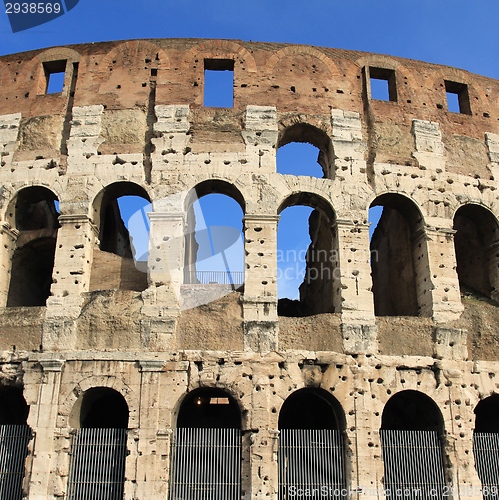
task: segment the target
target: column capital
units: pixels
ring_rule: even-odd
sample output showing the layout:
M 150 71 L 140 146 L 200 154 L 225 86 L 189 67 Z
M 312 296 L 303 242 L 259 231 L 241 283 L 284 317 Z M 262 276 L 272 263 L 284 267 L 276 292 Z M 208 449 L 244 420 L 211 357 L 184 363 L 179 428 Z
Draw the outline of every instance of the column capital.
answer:
M 259 222 L 266 223 L 278 222 L 280 218 L 280 215 L 260 214 L 246 214 L 243 219 L 243 222 L 248 222 L 255 223 Z

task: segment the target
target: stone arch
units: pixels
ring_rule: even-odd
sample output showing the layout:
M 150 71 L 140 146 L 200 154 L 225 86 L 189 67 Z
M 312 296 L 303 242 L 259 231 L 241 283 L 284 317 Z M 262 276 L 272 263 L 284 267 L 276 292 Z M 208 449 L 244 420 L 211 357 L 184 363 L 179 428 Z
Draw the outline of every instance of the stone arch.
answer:
M 118 199 L 125 196 L 134 196 L 143 198 L 146 202 L 150 202 L 149 194 L 141 185 L 131 182 L 120 181 L 110 184 L 104 187 L 95 197 L 92 204 L 92 218 L 95 222 L 98 233 L 98 244 L 94 248 L 90 286 L 90 291 L 98 289 L 113 289 L 143 291 L 147 286 L 146 261 L 139 261 L 141 255 L 137 255 L 137 249 L 140 245 L 140 241 L 134 245 L 133 240 L 123 220 L 118 203 Z M 140 233 L 141 239 L 148 236 L 147 228 L 144 224 Z
M 281 268 L 286 268 L 281 273 L 284 279 L 289 279 L 285 270 L 303 266 L 303 258 L 305 264 L 303 281 L 299 288 L 299 300 L 281 297 L 278 302 L 278 314 L 282 316 L 306 316 L 312 314 L 328 313 L 341 311 L 341 288 L 339 284 L 340 275 L 339 270 L 339 253 L 337 233 L 335 229 L 336 214 L 331 203 L 322 196 L 311 192 L 302 191 L 289 194 L 278 206 L 277 214 L 281 214 L 286 208 L 297 206 L 304 206 L 313 208 L 308 220 L 308 231 L 311 242 L 303 257 L 299 255 L 284 253 L 281 244 L 281 237 L 278 226 L 278 246 L 277 253 Z
M 169 57 L 165 51 L 159 46 L 151 42 L 144 40 L 131 40 L 119 44 L 112 49 L 102 60 L 101 67 L 101 71 L 107 71 L 114 66 L 114 62 L 126 61 L 132 69 L 137 62 L 135 59 L 145 54 L 152 61 L 157 61 L 157 67 L 163 69 L 170 69 L 170 62 Z
M 187 59 L 194 59 L 202 55 L 204 58 L 221 59 L 219 58 L 239 60 L 240 65 L 245 65 L 244 69 L 252 73 L 257 72 L 257 67 L 253 56 L 246 48 L 236 42 L 229 40 L 204 40 L 191 48 L 188 53 Z
M 381 217 L 371 239 L 371 267 L 372 273 L 375 314 L 379 316 L 431 316 L 432 306 L 430 290 L 431 283 L 428 264 L 428 249 L 426 238 L 424 219 L 421 210 L 415 202 L 404 194 L 387 192 L 377 196 L 369 207 L 382 206 L 383 210 Z
M 323 52 L 313 47 L 303 45 L 296 45 L 292 46 L 288 46 L 281 49 L 276 52 L 268 59 L 265 67 L 265 71 L 270 74 L 273 72 L 276 65 L 279 61 L 285 57 L 300 55 L 308 55 L 316 58 L 325 64 L 329 71 L 331 77 L 339 76 L 339 72 L 337 67 L 333 60 L 330 58 Z
M 499 248 L 499 223 L 497 218 L 491 210 L 482 204 L 470 203 L 464 203 L 456 210 L 453 217 L 455 234 L 454 239 L 458 278 L 462 292 L 478 293 L 494 299 L 499 298 L 499 260 L 497 256 Z
M 112 389 L 121 395 L 125 400 L 129 410 L 129 414 L 128 429 L 134 429 L 138 427 L 139 411 L 139 396 L 122 380 L 114 376 L 92 375 L 83 379 L 73 387 L 59 407 L 59 415 L 64 418 L 62 427 L 70 427 L 69 419 L 72 411 L 79 398 L 87 391 L 96 387 L 102 387 Z
M 44 306 L 50 293 L 57 235 L 59 226 L 58 219 L 59 214 L 55 205 L 57 197 L 53 191 L 43 186 L 27 186 L 17 191 L 8 206 L 7 219 L 11 225 L 17 232 L 17 238 L 6 247 L 10 258 L 8 269 L 10 283 L 7 298 L 7 306 Z
M 304 121 L 299 121 L 294 123 L 289 123 L 285 125 L 281 122 L 281 129 L 279 133 L 278 148 L 293 142 L 306 143 L 311 144 L 319 150 L 317 162 L 321 165 L 325 178 L 334 178 L 335 169 L 334 168 L 334 162 L 335 156 L 332 142 L 322 123 L 313 125 Z
M 68 424 L 73 428 L 119 428 L 128 429 L 129 409 L 125 399 L 121 393 L 113 388 L 99 386 L 95 386 L 84 391 L 75 402 L 69 415 Z
M 28 64 L 24 70 L 25 72 L 35 76 L 36 88 L 36 92 L 30 94 L 31 99 L 37 95 L 46 93 L 47 81 L 46 69 L 52 64 L 62 61 L 66 62 L 65 67 L 64 86 L 62 92 L 63 97 L 69 95 L 76 65 L 81 61 L 82 55 L 76 51 L 67 47 L 55 47 L 43 51 L 35 56 Z M 64 69 L 62 67 L 57 70 Z
M 329 392 L 321 388 L 304 387 L 293 392 L 283 401 L 279 411 L 279 429 L 285 428 L 290 429 L 333 429 L 344 431 L 346 424 L 345 413 L 339 401 Z M 331 422 L 331 417 L 335 417 Z
M 199 273 L 198 263 L 200 244 L 197 232 L 196 219 L 194 208 L 194 203 L 206 196 L 216 194 L 228 197 L 239 205 L 242 213 L 241 230 L 243 229 L 243 223 L 246 207 L 246 203 L 242 193 L 234 184 L 220 179 L 207 179 L 197 184 L 188 192 L 184 201 L 184 211 L 185 215 L 184 224 L 184 284 L 206 283 L 203 277 Z M 201 239 L 211 241 L 211 247 L 214 253 L 223 257 L 225 270 L 218 269 L 216 274 L 206 280 L 211 283 L 238 285 L 243 284 L 243 270 L 233 270 L 225 259 L 225 251 L 228 247 L 217 248 L 217 243 L 231 245 L 237 242 L 241 237 L 236 227 L 214 228 L 207 227 L 201 232 L 205 233 Z
M 390 397 L 383 410 L 380 433 L 383 456 L 384 470 L 384 486 L 386 491 L 396 492 L 401 488 L 418 489 L 423 497 L 427 495 L 435 489 L 438 497 L 445 491 L 446 485 L 444 468 L 442 443 L 440 439 L 444 431 L 443 418 L 439 408 L 432 398 L 421 392 L 413 390 L 403 390 Z

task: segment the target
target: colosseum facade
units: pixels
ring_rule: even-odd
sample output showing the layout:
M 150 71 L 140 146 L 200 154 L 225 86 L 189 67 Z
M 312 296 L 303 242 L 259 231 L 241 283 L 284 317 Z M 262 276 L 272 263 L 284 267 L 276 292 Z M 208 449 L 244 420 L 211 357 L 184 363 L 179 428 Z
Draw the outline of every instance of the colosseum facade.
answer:
M 5 499 L 126 499 L 145 500 L 354 498 L 497 498 L 499 451 L 499 349 L 498 338 L 499 262 L 498 189 L 499 167 L 499 81 L 458 69 L 381 55 L 317 47 L 226 40 L 160 39 L 94 43 L 39 50 L 0 57 L 0 241 L 0 402 L 0 498 Z M 197 276 L 192 200 L 214 193 L 230 196 L 243 211 L 244 277 L 237 284 L 216 280 L 208 283 Z M 299 301 L 277 301 L 277 229 L 281 212 L 292 205 L 312 208 L 307 271 L 330 271 L 302 284 Z M 117 200 L 131 194 L 149 201 L 150 247 L 145 269 L 135 266 Z M 276 149 L 297 141 L 318 147 L 323 177 L 283 174 L 276 166 Z M 233 106 L 221 108 L 204 106 L 204 77 L 206 71 L 227 71 L 233 76 Z M 371 240 L 367 212 L 376 205 L 384 209 Z M 56 93 L 47 89 L 54 74 L 64 74 L 64 86 Z M 386 86 L 386 98 L 373 98 L 371 84 Z

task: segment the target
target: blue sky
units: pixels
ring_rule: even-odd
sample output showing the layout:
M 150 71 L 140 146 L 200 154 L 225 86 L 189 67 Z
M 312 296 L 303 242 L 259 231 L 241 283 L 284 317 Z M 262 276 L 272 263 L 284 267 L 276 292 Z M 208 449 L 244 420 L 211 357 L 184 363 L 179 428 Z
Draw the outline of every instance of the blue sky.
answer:
M 15 34 L 11 31 L 4 7 L 0 13 L 0 55 L 59 45 L 136 38 L 227 38 L 257 41 L 296 43 L 382 53 L 453 66 L 499 79 L 499 0 L 306 0 L 254 0 L 247 2 L 230 0 L 79 0 L 79 4 L 66 14 L 46 24 Z M 291 247 L 307 246 L 306 210 L 288 215 L 283 212 L 280 230 L 281 243 Z M 280 283 L 280 295 L 296 298 L 296 283 Z M 220 225 L 216 210 L 212 206 L 206 224 Z M 315 158 L 308 159 L 299 155 L 300 161 L 315 163 Z M 298 158 L 297 153 L 290 153 L 291 158 Z M 222 207 L 217 213 L 228 212 Z M 283 229 L 287 224 L 291 229 Z

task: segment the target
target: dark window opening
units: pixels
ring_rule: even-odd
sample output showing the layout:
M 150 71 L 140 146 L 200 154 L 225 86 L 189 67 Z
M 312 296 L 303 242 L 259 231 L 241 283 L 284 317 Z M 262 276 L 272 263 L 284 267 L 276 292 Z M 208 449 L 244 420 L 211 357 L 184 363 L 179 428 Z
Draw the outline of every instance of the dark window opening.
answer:
M 241 429 L 241 416 L 239 407 L 236 401 L 229 395 L 224 390 L 212 388 L 204 388 L 193 391 L 186 396 L 181 405 L 177 421 L 177 428 L 200 428 Z
M 204 107 L 211 107 L 232 108 L 234 104 L 234 60 L 226 59 L 205 59 L 204 64 Z
M 420 392 L 412 390 L 406 390 L 398 393 L 391 397 L 385 406 L 382 416 L 381 430 L 428 431 L 436 431 L 440 436 L 443 432 L 443 421 L 441 413 L 435 402 L 428 396 Z
M 445 80 L 445 87 L 447 99 L 447 107 L 448 111 L 458 113 L 471 115 L 470 99 L 469 98 L 468 86 L 465 84 L 449 81 Z
M 397 101 L 396 79 L 394 70 L 386 69 L 382 68 L 370 67 L 369 71 L 371 94 L 371 99 L 389 101 Z
M 335 231 L 331 228 L 335 220 L 335 214 L 326 202 L 308 193 L 300 193 L 289 198 L 279 211 L 280 215 L 277 234 L 278 296 L 278 316 L 301 317 L 324 313 L 341 312 L 341 288 L 339 284 L 339 272 L 338 243 Z
M 475 432 L 488 433 L 499 433 L 499 395 L 494 394 L 479 402 L 474 410 L 475 416 Z
M 50 294 L 58 228 L 58 203 L 54 193 L 43 187 L 30 187 L 19 192 L 16 198 L 13 221 L 19 231 L 19 235 L 12 251 L 10 285 L 7 300 L 7 306 L 44 306 Z
M 426 245 L 421 241 L 422 219 L 420 212 L 410 200 L 402 196 L 393 194 L 387 194 L 379 197 L 372 203 L 371 207 L 382 207 L 382 211 L 371 239 L 370 248 L 371 269 L 373 285 L 372 289 L 374 298 L 375 314 L 379 316 L 416 316 L 420 314 L 424 315 L 431 310 L 431 305 L 422 285 L 418 287 L 418 283 L 424 283 L 427 255 Z
M 454 241 L 458 276 L 461 294 L 472 295 L 476 298 L 483 297 L 497 299 L 496 290 L 499 280 L 499 275 L 497 266 L 498 260 L 494 247 L 499 238 L 499 226 L 493 214 L 483 207 L 473 204 L 469 204 L 458 208 L 454 218 Z
M 123 396 L 113 389 L 100 387 L 87 390 L 82 398 L 80 412 L 80 428 L 111 428 L 128 429 L 129 410 L 128 406 Z
M 338 430 L 344 430 L 344 417 L 342 408 L 338 401 L 329 393 L 321 389 L 313 389 L 306 388 L 297 391 L 291 394 L 284 402 L 280 411 L 278 429 L 300 429 L 317 430 L 321 429 Z
M 43 67 L 46 81 L 45 93 L 48 94 L 61 93 L 64 87 L 65 74 L 66 70 L 66 60 L 62 60 L 58 61 L 52 61 L 43 63 Z
M 24 425 L 26 424 L 29 412 L 29 408 L 24 397 L 21 389 L 16 387 L 6 386 L 0 389 L 0 425 Z

